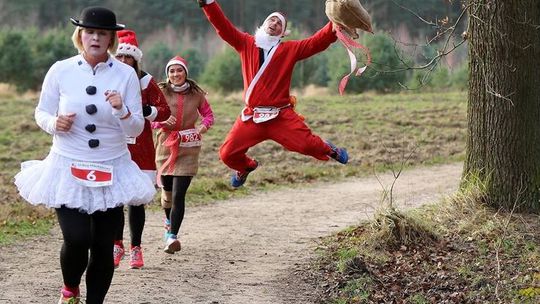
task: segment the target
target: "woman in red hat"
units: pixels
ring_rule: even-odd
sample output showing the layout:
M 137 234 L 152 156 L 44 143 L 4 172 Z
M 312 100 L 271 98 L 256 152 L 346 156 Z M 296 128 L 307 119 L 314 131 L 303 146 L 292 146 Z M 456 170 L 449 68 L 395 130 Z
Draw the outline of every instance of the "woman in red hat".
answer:
M 21 171 L 16 175 L 15 182 L 22 197 L 33 204 L 41 204 L 55 209 L 63 238 L 60 261 L 64 284 L 59 303 L 80 303 L 79 286 L 83 274 L 86 270 L 86 304 L 103 304 L 114 273 L 113 256 L 114 233 L 122 214 L 124 205 L 139 205 L 149 202 L 156 192 L 152 182 L 131 159 L 125 138 L 126 134 L 135 138 L 142 132 L 144 125 L 139 81 L 133 69 L 117 61 L 108 54 L 116 51 L 117 41 L 115 31 L 123 29 L 123 25 L 117 25 L 115 13 L 103 7 L 90 7 L 83 10 L 80 19 L 70 18 L 76 29 L 71 37 L 80 54 L 53 64 L 45 76 L 39 102 L 35 111 L 36 122 L 46 132 L 54 136 L 50 154 L 43 161 L 23 162 Z
M 214 121 L 213 112 L 205 96 L 206 94 L 194 81 L 188 78 L 188 66 L 186 60 L 180 56 L 176 56 L 167 63 L 165 71 L 167 76 L 167 81 L 159 84 L 165 96 L 172 113 L 167 120 L 161 123 L 155 123 L 155 127 L 158 128 L 156 150 L 156 162 L 159 169 L 158 176 L 162 184 L 161 203 L 170 226 L 166 234 L 166 242 L 164 252 L 172 254 L 181 249 L 181 244 L 177 236 L 184 217 L 185 207 L 185 195 L 193 177 L 198 172 L 198 160 L 202 142 L 202 134 L 206 133 Z M 198 123 L 199 115 L 203 119 Z
M 138 137 L 127 137 L 127 142 L 131 157 L 140 168 L 144 172 L 149 176 L 152 181 L 156 181 L 156 175 L 155 152 L 152 132 L 150 122 L 155 121 L 162 121 L 167 119 L 171 113 L 164 96 L 153 77 L 149 74 L 141 70 L 140 65 L 143 55 L 143 53 L 138 46 L 135 32 L 128 30 L 121 30 L 117 32 L 119 43 L 115 56 L 119 60 L 135 69 L 140 81 L 141 89 L 143 115 L 145 118 L 145 123 L 143 131 Z M 130 256 L 130 268 L 135 269 L 142 268 L 144 264 L 141 246 L 142 234 L 145 222 L 145 211 L 144 204 L 128 206 L 129 226 L 131 235 Z M 115 267 L 119 266 L 121 260 L 124 256 L 125 252 L 123 244 L 123 233 L 125 221 L 124 212 L 122 216 L 116 235 L 113 253 Z

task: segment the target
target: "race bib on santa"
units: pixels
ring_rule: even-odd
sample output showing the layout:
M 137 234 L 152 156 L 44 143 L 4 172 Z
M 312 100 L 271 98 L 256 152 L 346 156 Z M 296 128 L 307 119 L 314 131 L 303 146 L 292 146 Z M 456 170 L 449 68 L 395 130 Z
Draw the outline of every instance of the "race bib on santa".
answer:
M 185 130 L 179 131 L 180 143 L 180 147 L 192 147 L 201 146 L 202 144 L 202 140 L 201 136 L 197 130 L 195 129 L 189 129 Z
M 136 137 L 132 137 L 126 136 L 126 140 L 127 144 L 136 144 Z
M 86 162 L 73 162 L 71 165 L 71 173 L 75 180 L 80 184 L 84 186 L 91 187 L 96 187 L 109 186 L 113 184 L 113 166 L 94 163 Z
M 271 120 L 278 116 L 280 109 L 275 107 L 256 107 L 255 109 L 254 107 L 253 121 L 256 123 L 260 123 Z

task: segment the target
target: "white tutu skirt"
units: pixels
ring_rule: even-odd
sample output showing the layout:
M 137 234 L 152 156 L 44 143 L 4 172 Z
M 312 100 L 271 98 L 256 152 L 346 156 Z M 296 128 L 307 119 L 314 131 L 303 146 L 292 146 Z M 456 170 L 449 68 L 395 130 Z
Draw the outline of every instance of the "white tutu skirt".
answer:
M 81 184 L 72 176 L 70 166 L 74 160 L 60 155 L 51 151 L 43 161 L 29 161 L 21 164 L 21 170 L 15 177 L 15 183 L 21 196 L 33 205 L 44 205 L 51 208 L 57 208 L 64 206 L 86 213 L 91 214 L 97 211 L 104 211 L 111 208 L 127 205 L 141 205 L 151 202 L 156 192 L 153 181 L 131 160 L 129 153 L 112 160 L 94 163 L 113 166 L 113 182 L 111 186 L 93 187 L 88 187 Z

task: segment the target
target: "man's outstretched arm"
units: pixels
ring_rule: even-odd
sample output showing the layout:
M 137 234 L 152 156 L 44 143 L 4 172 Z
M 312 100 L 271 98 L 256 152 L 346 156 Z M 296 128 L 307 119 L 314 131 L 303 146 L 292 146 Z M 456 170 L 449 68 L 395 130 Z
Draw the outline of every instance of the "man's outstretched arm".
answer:
M 335 33 L 334 27 L 332 22 L 328 22 L 326 25 L 309 38 L 304 39 L 300 41 L 298 46 L 299 50 L 299 58 L 304 59 L 320 52 L 321 52 L 327 48 L 334 42 L 338 39 Z
M 202 8 L 206 16 L 212 25 L 215 29 L 217 34 L 226 42 L 238 51 L 240 51 L 244 48 L 246 36 L 250 36 L 246 33 L 240 32 L 230 21 L 224 14 L 221 8 L 218 3 L 214 0 L 196 0 Z

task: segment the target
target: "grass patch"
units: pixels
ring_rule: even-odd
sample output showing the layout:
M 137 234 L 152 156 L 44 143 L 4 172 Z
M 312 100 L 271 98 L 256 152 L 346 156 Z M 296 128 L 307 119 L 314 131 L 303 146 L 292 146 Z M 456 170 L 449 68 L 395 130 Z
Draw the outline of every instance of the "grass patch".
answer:
M 2 229 L 0 229 L 0 245 L 4 245 L 12 243 L 15 241 L 23 239 L 27 237 L 39 235 L 44 235 L 48 233 L 54 222 L 52 218 L 41 218 L 34 220 L 30 220 L 6 221 L 2 223 Z
M 374 220 L 338 233 L 322 240 L 319 249 L 320 257 L 312 268 L 319 286 L 330 286 L 330 288 L 319 288 L 321 301 L 325 303 L 387 303 L 391 302 L 420 303 L 540 303 L 540 217 L 536 215 L 523 215 L 498 212 L 482 205 L 482 185 L 471 185 L 459 193 L 439 203 L 430 205 L 402 214 L 394 210 L 379 213 Z M 351 294 L 349 284 L 355 285 L 358 279 L 368 283 L 359 286 L 355 294 Z M 343 256 L 343 252 L 358 252 L 354 255 Z M 358 294 L 366 295 L 361 299 Z
M 376 171 L 383 171 L 402 159 L 403 154 L 410 151 L 412 144 L 417 149 L 407 165 L 434 164 L 463 160 L 464 156 L 466 125 L 466 92 L 393 94 L 387 95 L 366 94 L 342 97 L 308 93 L 315 91 L 311 88 L 305 97 L 299 97 L 297 111 L 306 117 L 306 122 L 316 134 L 348 149 L 351 160 L 346 167 L 333 161 L 321 162 L 308 157 L 287 151 L 274 142 L 268 141 L 250 149 L 249 154 L 258 160 L 262 166 L 250 175 L 245 187 L 235 190 L 229 186 L 230 170 L 219 161 L 218 150 L 243 105 L 240 93 L 224 97 L 209 94 L 208 98 L 213 108 L 216 119 L 215 124 L 205 136 L 200 161 L 199 173 L 193 181 L 187 195 L 188 205 L 205 204 L 226 199 L 248 195 L 254 192 L 265 191 L 296 185 L 340 180 L 349 177 L 361 177 Z M 38 99 L 38 95 L 24 95 L 12 94 L 5 87 L 0 93 L 0 123 L 3 127 L 0 131 L 0 193 L 3 199 L 0 203 L 0 231 L 4 229 L 2 223 L 8 219 L 15 222 L 25 220 L 26 215 L 35 209 L 20 198 L 13 183 L 13 177 L 19 170 L 21 161 L 33 159 L 43 159 L 49 151 L 52 139 L 35 124 L 34 111 Z

